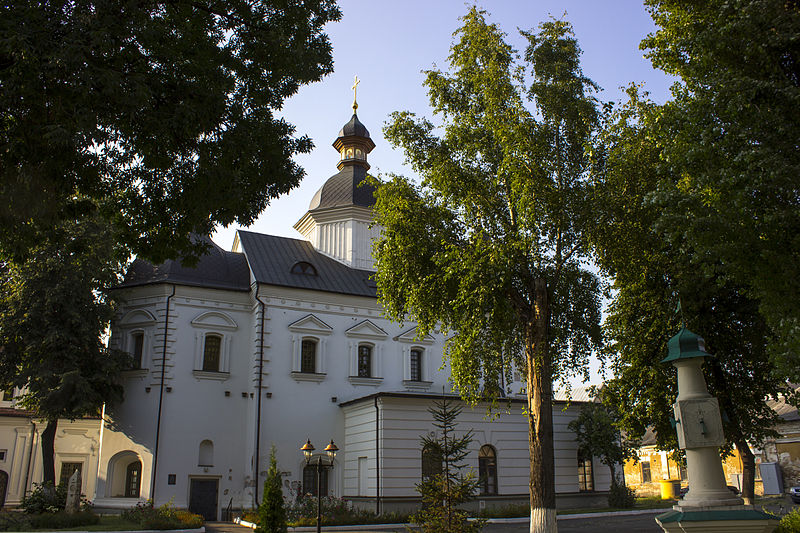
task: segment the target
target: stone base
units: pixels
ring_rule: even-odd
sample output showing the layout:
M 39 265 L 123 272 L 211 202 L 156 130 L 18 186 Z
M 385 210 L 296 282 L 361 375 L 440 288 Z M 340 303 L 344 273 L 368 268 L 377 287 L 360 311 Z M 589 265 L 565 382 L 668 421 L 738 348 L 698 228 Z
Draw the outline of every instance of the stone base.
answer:
M 655 520 L 666 533 L 683 533 L 687 532 L 708 533 L 771 533 L 779 523 L 778 519 L 771 515 L 755 509 L 751 506 L 741 506 L 730 508 L 706 508 L 702 510 L 693 510 L 689 511 L 676 506 L 674 510 L 656 516 Z

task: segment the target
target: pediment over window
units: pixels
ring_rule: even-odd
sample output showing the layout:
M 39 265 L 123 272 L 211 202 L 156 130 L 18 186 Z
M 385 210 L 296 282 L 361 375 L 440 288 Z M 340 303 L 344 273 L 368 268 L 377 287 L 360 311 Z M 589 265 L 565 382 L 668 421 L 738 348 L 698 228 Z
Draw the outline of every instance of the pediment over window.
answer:
M 138 310 L 133 310 L 125 314 L 119 322 L 120 325 L 128 326 L 145 325 L 150 325 L 156 322 L 155 316 L 150 312 L 143 309 L 136 309 Z
M 317 317 L 312 314 L 310 314 L 294 322 L 288 326 L 289 330 L 293 332 L 320 335 L 328 335 L 332 333 L 333 328 Z
M 238 329 L 238 326 L 234 320 L 227 314 L 217 311 L 208 311 L 200 314 L 191 321 L 192 325 L 196 327 L 201 327 L 213 329 L 234 330 Z
M 352 327 L 345 332 L 348 337 L 381 340 L 386 339 L 389 335 L 382 329 L 369 320 L 365 320 Z
M 435 341 L 434 337 L 428 334 L 421 338 L 422 339 L 418 338 L 418 329 L 414 327 L 402 333 L 393 339 L 405 343 L 427 345 L 432 345 Z

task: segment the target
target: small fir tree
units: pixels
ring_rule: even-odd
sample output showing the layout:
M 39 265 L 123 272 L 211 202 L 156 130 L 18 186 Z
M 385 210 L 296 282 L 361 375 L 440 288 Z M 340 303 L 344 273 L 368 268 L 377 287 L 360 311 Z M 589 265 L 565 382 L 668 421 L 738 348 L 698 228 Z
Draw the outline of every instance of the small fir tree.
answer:
M 287 533 L 287 515 L 282 490 L 282 481 L 280 472 L 278 469 L 275 454 L 275 448 L 273 445 L 270 455 L 270 467 L 264 484 L 263 497 L 258 513 L 259 515 L 257 533 Z
M 462 409 L 454 405 L 453 401 L 443 395 L 442 399 L 434 402 L 434 406 L 428 410 L 433 415 L 434 425 L 439 430 L 437 436 L 421 436 L 424 469 L 422 481 L 415 486 L 422 498 L 422 508 L 410 518 L 418 524 L 423 533 L 464 533 L 480 531 L 485 523 L 481 520 L 468 522 L 468 513 L 459 506 L 473 499 L 478 485 L 478 480 L 472 471 L 465 474 L 461 471 L 466 467 L 463 461 L 468 453 L 468 448 L 472 440 L 472 429 L 459 438 L 455 434 L 456 420 Z M 437 464 L 430 464 L 432 457 Z

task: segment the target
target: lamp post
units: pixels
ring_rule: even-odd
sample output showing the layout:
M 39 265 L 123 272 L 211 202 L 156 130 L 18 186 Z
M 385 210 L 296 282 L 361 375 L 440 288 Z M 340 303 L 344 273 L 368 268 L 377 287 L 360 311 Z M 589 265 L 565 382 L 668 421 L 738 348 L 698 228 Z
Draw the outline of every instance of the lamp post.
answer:
M 316 462 L 317 484 L 317 533 L 321 533 L 321 473 L 325 465 L 322 464 L 322 456 L 318 454 Z M 306 465 L 310 465 L 315 448 L 308 438 L 307 442 L 301 447 L 301 451 L 305 454 Z M 332 439 L 330 443 L 324 450 L 331 460 L 331 467 L 333 464 L 333 460 L 338 449 Z

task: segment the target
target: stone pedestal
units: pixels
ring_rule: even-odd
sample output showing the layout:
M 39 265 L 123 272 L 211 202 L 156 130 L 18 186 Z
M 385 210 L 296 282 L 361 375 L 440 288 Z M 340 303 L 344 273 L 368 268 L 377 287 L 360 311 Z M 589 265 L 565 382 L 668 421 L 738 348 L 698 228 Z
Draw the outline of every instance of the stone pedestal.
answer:
M 771 516 L 750 506 L 735 506 L 713 507 L 688 511 L 676 505 L 674 510 L 658 515 L 655 519 L 666 533 L 687 533 L 691 532 L 702 533 L 771 533 L 777 525 L 779 521 Z

